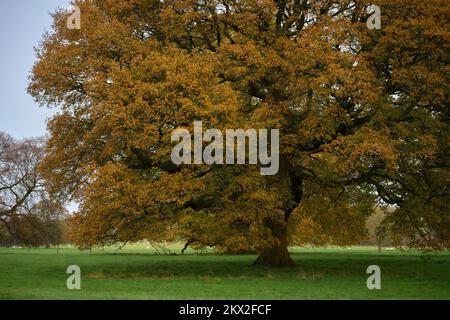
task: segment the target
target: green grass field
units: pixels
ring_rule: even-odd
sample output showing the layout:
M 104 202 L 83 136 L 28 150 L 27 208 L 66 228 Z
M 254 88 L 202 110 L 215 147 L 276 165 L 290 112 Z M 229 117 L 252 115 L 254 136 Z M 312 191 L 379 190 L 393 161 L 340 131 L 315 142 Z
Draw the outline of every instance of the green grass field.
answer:
M 414 251 L 385 250 L 380 253 L 374 248 L 369 247 L 309 249 L 292 248 L 292 254 L 298 266 L 288 269 L 274 269 L 251 265 L 256 256 L 248 255 L 232 255 L 195 254 L 191 251 L 185 255 L 160 255 L 143 245 L 131 245 L 114 254 L 115 249 L 96 250 L 91 254 L 72 248 L 62 248 L 58 255 L 55 249 L 0 249 L 0 299 L 450 299 L 450 256 L 449 252 L 424 254 Z M 382 290 L 368 290 L 366 286 L 366 268 L 374 264 L 380 266 L 382 274 Z M 70 265 L 78 265 L 81 269 L 81 290 L 67 290 L 66 285 L 66 268 Z

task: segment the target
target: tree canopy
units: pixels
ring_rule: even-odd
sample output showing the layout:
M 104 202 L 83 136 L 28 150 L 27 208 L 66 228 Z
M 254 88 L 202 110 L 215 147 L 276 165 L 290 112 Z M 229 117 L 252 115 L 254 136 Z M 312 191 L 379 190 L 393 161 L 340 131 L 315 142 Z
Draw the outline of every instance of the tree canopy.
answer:
M 449 34 L 450 9 L 446 0 L 377 0 L 382 16 L 382 30 L 369 30 L 366 25 L 369 2 L 364 0 L 167 0 L 89 0 L 75 2 L 81 9 L 81 30 L 66 28 L 67 12 L 55 12 L 53 30 L 44 36 L 32 74 L 29 91 L 41 105 L 60 106 L 61 110 L 48 124 L 50 136 L 42 169 L 53 193 L 82 203 L 72 222 L 71 238 L 79 247 L 140 240 L 184 239 L 191 246 L 210 246 L 234 252 L 252 250 L 260 252 L 259 263 L 277 266 L 292 265 L 286 246 L 298 238 L 298 230 L 312 230 L 313 235 L 340 245 L 352 243 L 364 234 L 364 224 L 377 202 L 399 207 L 386 218 L 386 227 L 398 230 L 410 238 L 411 247 L 450 248 L 449 181 Z M 201 121 L 210 128 L 271 128 L 280 130 L 280 170 L 276 176 L 261 176 L 256 165 L 175 165 L 170 161 L 172 131 L 178 128 L 192 129 L 193 121 Z

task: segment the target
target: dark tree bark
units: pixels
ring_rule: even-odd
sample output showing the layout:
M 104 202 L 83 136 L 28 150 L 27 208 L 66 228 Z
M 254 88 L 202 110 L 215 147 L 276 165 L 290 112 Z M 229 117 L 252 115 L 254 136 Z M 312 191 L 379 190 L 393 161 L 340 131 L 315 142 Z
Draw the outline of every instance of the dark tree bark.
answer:
M 191 244 L 192 244 L 193 240 L 191 239 L 189 239 L 185 244 L 183 249 L 181 250 L 181 254 L 185 254 L 184 253 Z
M 288 160 L 282 156 L 280 158 L 280 168 L 278 178 L 285 181 L 289 181 L 289 187 L 293 202 L 294 203 L 287 206 L 284 217 L 284 221 L 277 220 L 268 218 L 264 223 L 267 228 L 271 231 L 272 235 L 277 241 L 272 247 L 263 249 L 256 261 L 255 264 L 264 265 L 274 267 L 290 267 L 294 266 L 294 262 L 291 257 L 288 251 L 288 245 L 287 228 L 291 214 L 301 202 L 303 195 L 303 179 L 301 174 L 298 169 L 292 167 Z
M 288 251 L 287 230 L 287 224 L 280 222 L 276 222 L 269 220 L 266 224 L 269 229 L 271 230 L 272 234 L 278 241 L 270 248 L 263 249 L 260 254 L 255 263 L 256 264 L 274 267 L 290 267 L 294 266 L 294 262 L 290 256 Z

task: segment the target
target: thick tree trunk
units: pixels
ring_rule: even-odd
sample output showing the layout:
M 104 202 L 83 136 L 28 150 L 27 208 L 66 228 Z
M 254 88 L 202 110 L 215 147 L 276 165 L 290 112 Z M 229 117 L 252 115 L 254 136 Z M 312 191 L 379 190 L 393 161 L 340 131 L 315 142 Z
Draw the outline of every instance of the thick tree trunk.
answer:
M 292 195 L 292 200 L 294 200 L 294 204 L 288 204 L 285 210 L 284 221 L 268 218 L 264 223 L 267 228 L 271 231 L 273 237 L 275 237 L 278 241 L 270 248 L 265 249 L 261 251 L 259 256 L 254 264 L 264 265 L 274 267 L 290 267 L 294 266 L 294 262 L 290 256 L 288 250 L 287 227 L 291 214 L 300 203 L 303 195 L 303 179 L 290 164 L 286 157 L 280 156 L 280 168 L 278 176 L 274 178 L 279 180 L 275 182 L 282 183 L 289 182 L 289 188 Z
M 267 224 L 271 231 L 273 236 L 279 240 L 270 248 L 266 248 L 261 251 L 259 256 L 255 262 L 256 264 L 274 267 L 290 267 L 294 266 L 294 262 L 290 256 L 288 250 L 287 231 L 286 224 L 280 222 L 276 223 L 272 221 L 268 221 Z

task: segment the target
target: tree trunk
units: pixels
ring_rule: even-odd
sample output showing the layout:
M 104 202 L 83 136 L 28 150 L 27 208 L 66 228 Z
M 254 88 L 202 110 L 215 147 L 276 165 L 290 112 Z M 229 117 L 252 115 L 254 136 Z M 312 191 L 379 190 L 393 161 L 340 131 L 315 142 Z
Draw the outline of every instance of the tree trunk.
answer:
M 261 251 L 259 256 L 255 262 L 255 264 L 268 266 L 275 267 L 290 267 L 294 266 L 294 262 L 290 256 L 288 249 L 287 232 L 287 228 L 285 223 L 269 221 L 265 224 L 271 229 L 272 235 L 278 239 L 271 248 L 266 248 Z
M 268 218 L 264 221 L 264 225 L 271 231 L 273 237 L 275 237 L 278 241 L 270 248 L 263 249 L 260 254 L 255 263 L 256 264 L 274 267 L 290 267 L 294 266 L 294 262 L 290 256 L 288 250 L 287 227 L 291 214 L 300 203 L 303 195 L 303 179 L 290 164 L 286 157 L 280 155 L 280 165 L 279 174 L 271 179 L 275 179 L 275 183 L 282 183 L 289 182 L 289 188 L 292 195 L 292 200 L 294 200 L 294 204 L 290 204 L 285 208 L 284 221 Z

